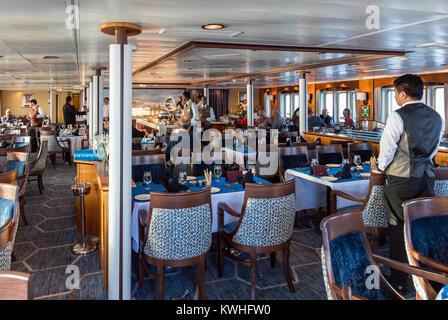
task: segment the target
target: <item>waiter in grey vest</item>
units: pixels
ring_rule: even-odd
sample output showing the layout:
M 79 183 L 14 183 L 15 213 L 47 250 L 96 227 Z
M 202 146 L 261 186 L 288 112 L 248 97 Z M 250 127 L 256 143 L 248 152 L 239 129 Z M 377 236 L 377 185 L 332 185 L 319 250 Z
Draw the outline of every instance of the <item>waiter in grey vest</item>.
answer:
M 201 126 L 203 129 L 207 129 L 211 127 L 211 121 L 215 121 L 215 116 L 213 108 L 209 105 L 207 103 L 207 97 L 203 95 L 199 95 L 198 111 L 199 115 L 199 119 L 201 122 Z
M 443 121 L 439 114 L 422 102 L 424 86 L 422 79 L 418 75 L 407 74 L 397 78 L 394 82 L 396 102 L 401 108 L 391 113 L 388 117 L 380 142 L 380 152 L 378 160 L 378 170 L 386 173 L 386 184 L 384 188 L 384 194 L 389 214 L 390 234 L 390 258 L 402 262 L 407 262 L 407 258 L 404 240 L 404 219 L 402 203 L 407 200 L 419 197 L 434 196 L 434 188 L 435 170 L 433 159 L 438 150 L 443 133 Z M 390 277 L 391 284 L 401 292 L 406 293 L 408 289 L 408 278 L 406 274 L 392 269 Z
M 186 91 L 182 94 L 181 100 L 182 99 L 183 110 L 182 115 L 184 116 L 188 116 L 191 120 L 191 125 L 193 126 L 197 123 L 198 119 L 198 110 L 197 106 L 191 99 L 190 93 Z

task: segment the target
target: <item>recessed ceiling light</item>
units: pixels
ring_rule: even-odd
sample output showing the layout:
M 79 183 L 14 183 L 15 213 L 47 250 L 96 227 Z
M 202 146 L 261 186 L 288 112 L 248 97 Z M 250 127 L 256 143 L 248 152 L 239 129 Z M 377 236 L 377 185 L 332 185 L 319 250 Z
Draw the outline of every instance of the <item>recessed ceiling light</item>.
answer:
M 287 63 L 288 66 L 292 66 L 294 64 L 290 62 L 291 63 Z
M 43 56 L 43 59 L 51 60 L 60 58 L 56 56 Z
M 146 87 L 148 85 L 144 84 L 139 84 L 140 87 Z
M 226 27 L 222 24 L 205 24 L 207 25 L 203 25 L 202 28 L 206 30 L 217 30 L 225 28 Z
M 409 59 L 405 56 L 401 56 L 400 58 L 400 62 L 407 62 L 408 60 Z
M 183 59 L 183 60 L 184 63 L 188 63 L 192 61 L 189 59 Z

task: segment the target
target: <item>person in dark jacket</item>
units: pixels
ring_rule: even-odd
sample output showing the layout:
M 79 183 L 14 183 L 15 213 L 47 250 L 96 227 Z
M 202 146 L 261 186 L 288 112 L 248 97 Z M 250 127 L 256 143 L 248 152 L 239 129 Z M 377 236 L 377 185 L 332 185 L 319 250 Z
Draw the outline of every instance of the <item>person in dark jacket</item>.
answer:
M 140 150 L 142 149 L 141 144 L 141 139 L 147 134 L 143 131 L 140 131 L 133 126 L 132 127 L 132 150 Z
M 80 112 L 75 110 L 73 105 L 71 104 L 71 100 L 72 100 L 71 96 L 67 96 L 65 106 L 64 104 L 63 109 L 64 123 L 66 126 L 71 124 L 73 127 L 76 123 L 76 115 L 84 115 L 87 113 L 85 112 Z

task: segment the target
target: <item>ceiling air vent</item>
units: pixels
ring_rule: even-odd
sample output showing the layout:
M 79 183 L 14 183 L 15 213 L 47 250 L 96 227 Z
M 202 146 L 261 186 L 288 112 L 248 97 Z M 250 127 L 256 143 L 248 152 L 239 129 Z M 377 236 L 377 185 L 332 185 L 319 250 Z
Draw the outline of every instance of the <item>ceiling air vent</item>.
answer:
M 243 32 L 228 30 L 205 30 L 199 27 L 197 28 L 165 28 L 161 29 L 158 33 L 165 36 L 176 36 L 193 37 L 216 38 L 234 38 L 242 34 Z

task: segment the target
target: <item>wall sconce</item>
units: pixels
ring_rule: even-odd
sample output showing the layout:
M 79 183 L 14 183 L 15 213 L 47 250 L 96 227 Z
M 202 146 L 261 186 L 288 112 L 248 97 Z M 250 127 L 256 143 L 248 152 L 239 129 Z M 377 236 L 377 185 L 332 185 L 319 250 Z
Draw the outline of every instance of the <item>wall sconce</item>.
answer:
M 368 101 L 368 93 L 366 92 L 360 92 L 356 93 L 356 99 L 359 101 L 363 101 L 363 104 L 366 105 Z

